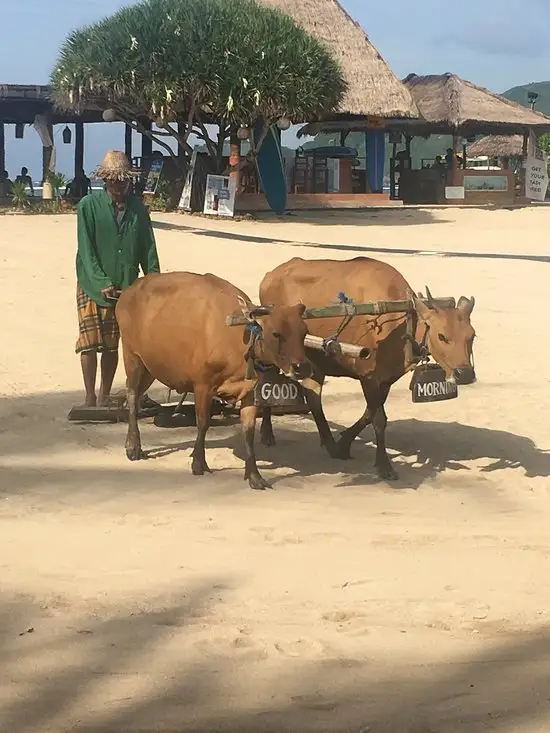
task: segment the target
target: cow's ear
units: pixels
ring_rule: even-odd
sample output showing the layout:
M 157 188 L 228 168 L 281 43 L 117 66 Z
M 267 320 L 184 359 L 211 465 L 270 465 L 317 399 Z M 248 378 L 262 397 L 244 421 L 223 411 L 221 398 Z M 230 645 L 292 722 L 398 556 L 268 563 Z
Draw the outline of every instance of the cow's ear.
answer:
M 463 296 L 461 296 L 459 300 L 457 305 L 457 309 L 467 316 L 470 316 L 472 312 L 475 305 L 475 299 L 472 295 L 470 299 Z
M 299 303 L 298 306 L 298 311 L 300 316 L 303 317 L 306 311 L 306 307 L 305 304 L 301 303 Z

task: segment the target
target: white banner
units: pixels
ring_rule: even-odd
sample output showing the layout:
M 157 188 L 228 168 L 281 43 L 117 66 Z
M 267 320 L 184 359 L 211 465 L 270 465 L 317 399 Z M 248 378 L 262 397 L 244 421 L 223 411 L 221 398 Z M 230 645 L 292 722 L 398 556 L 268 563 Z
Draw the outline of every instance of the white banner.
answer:
M 525 194 L 526 198 L 536 201 L 544 201 L 547 193 L 549 181 L 548 170 L 548 157 L 546 153 L 542 151 L 538 145 L 537 140 L 532 130 L 529 135 L 528 148 L 528 154 L 525 163 Z

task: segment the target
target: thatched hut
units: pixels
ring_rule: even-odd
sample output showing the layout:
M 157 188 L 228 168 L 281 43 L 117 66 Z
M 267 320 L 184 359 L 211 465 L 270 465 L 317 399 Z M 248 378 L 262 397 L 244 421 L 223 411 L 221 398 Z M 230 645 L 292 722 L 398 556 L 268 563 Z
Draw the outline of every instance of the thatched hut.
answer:
M 344 116 L 355 116 L 389 118 L 417 118 L 419 114 L 410 92 L 391 70 L 359 24 L 351 17 L 337 0 L 258 0 L 261 4 L 278 8 L 289 15 L 310 34 L 327 45 L 335 58 L 340 62 L 348 85 L 348 91 L 341 104 L 339 112 Z
M 467 140 L 479 135 L 520 135 L 522 142 L 520 154 L 526 155 L 528 138 L 531 129 L 538 134 L 550 130 L 550 118 L 498 95 L 450 73 L 440 75 L 419 76 L 411 73 L 403 81 L 412 94 L 422 118 L 390 122 L 390 129 L 406 134 L 408 168 L 401 173 L 399 182 L 400 198 L 409 203 L 445 203 L 448 199 L 469 203 L 498 203 L 503 205 L 513 203 L 516 198 L 516 191 L 525 191 L 524 170 L 517 181 L 510 170 L 467 168 Z M 434 134 L 452 136 L 452 149 L 440 151 L 446 159 L 436 160 L 433 165 L 421 170 L 412 170 L 410 155 L 410 139 L 416 136 L 427 137 Z M 462 156 L 460 168 L 458 158 L 459 149 Z M 392 173 L 392 189 L 396 177 Z
M 538 132 L 550 131 L 550 118 L 498 95 L 450 73 L 440 75 L 419 76 L 411 73 L 403 80 L 405 85 L 410 91 L 419 110 L 422 120 L 412 122 L 407 128 L 417 134 L 424 132 L 435 134 L 453 134 L 467 137 L 478 134 L 524 134 L 532 128 Z
M 468 147 L 468 156 L 473 157 L 486 156 L 492 159 L 521 157 L 523 153 L 523 135 L 490 135 L 479 139 Z

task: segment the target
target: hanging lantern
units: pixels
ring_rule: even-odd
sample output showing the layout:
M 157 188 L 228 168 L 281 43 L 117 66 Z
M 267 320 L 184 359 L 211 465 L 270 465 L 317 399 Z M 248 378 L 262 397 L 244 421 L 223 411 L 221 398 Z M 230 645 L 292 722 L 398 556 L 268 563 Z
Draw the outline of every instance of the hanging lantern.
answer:
M 246 140 L 250 138 L 250 128 L 244 125 L 241 125 L 237 131 L 237 136 L 239 140 Z
M 15 128 L 15 135 L 16 139 L 22 139 L 24 136 L 24 123 L 16 123 Z
M 113 122 L 117 120 L 117 115 L 116 110 L 110 108 L 105 110 L 104 110 L 102 114 L 103 120 L 106 122 Z
M 67 126 L 66 126 L 63 131 L 62 136 L 64 145 L 65 144 L 70 144 L 72 139 L 72 133 L 69 127 Z
M 283 116 L 277 121 L 277 126 L 279 130 L 284 131 L 288 130 L 291 126 L 291 122 L 288 118 Z

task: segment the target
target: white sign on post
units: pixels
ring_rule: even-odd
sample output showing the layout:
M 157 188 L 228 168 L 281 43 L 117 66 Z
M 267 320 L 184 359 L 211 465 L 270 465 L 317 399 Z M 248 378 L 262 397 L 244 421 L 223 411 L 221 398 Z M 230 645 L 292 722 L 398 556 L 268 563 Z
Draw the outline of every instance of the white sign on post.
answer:
M 233 217 L 235 204 L 236 190 L 236 177 L 215 175 L 209 174 L 207 177 L 205 199 L 203 213 L 212 215 Z
M 526 198 L 536 201 L 544 201 L 546 196 L 549 182 L 548 169 L 548 157 L 546 153 L 541 150 L 532 131 L 529 136 L 528 153 L 525 163 L 525 194 Z

